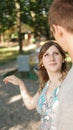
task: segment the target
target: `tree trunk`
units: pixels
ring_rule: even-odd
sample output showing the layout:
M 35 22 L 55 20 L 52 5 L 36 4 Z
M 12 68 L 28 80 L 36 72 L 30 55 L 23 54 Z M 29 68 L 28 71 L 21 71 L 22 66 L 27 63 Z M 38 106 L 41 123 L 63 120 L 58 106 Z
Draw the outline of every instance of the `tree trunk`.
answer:
M 22 48 L 23 49 L 22 47 L 22 43 L 21 30 L 21 18 L 20 5 L 18 1 L 16 0 L 15 0 L 15 4 L 17 13 L 17 24 L 18 36 L 19 48 L 19 53 L 22 54 L 23 52 Z

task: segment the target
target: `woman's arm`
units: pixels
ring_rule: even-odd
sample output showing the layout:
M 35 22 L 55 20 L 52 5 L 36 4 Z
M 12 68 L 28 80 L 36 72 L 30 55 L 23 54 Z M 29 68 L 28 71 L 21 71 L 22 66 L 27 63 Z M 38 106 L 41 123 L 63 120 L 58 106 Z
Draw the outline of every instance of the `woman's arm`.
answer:
M 7 84 L 9 82 L 13 84 L 14 85 L 15 85 L 19 86 L 21 95 L 25 105 L 29 110 L 36 108 L 36 106 L 37 100 L 39 96 L 39 92 L 38 92 L 33 96 L 31 96 L 29 92 L 28 92 L 24 83 L 22 83 L 24 82 L 15 76 L 13 75 L 11 76 L 7 76 L 3 81 Z

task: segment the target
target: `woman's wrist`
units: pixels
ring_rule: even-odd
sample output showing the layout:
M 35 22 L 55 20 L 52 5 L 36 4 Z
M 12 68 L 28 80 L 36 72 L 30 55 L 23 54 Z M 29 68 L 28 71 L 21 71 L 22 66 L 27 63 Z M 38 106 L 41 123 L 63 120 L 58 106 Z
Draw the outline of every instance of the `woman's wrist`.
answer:
M 20 87 L 20 91 L 24 91 L 22 92 L 27 93 L 26 87 L 23 81 L 22 80 L 19 86 Z

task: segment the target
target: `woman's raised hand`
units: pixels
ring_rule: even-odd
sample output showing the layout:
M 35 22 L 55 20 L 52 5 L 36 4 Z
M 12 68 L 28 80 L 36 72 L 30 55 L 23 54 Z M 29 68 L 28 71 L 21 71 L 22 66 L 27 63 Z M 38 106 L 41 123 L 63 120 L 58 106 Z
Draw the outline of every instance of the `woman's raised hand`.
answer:
M 19 87 L 22 83 L 23 85 L 23 81 L 14 75 L 10 75 L 12 76 L 8 76 L 3 80 L 5 83 L 6 85 L 8 82 L 14 84 L 15 85 L 19 85 Z

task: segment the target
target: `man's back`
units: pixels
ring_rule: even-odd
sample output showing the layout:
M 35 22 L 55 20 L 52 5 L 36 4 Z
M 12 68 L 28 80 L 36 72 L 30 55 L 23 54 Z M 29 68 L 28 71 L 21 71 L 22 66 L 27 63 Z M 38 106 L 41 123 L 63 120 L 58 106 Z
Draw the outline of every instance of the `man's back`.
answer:
M 58 130 L 73 130 L 73 67 L 72 67 L 65 80 L 62 85 L 59 95 L 59 104 L 60 102 L 59 106 L 60 110 L 59 108 L 59 112 L 57 116 L 59 117 L 57 118 L 58 120 L 57 119 Z

